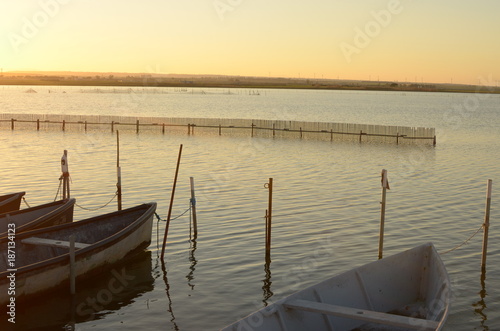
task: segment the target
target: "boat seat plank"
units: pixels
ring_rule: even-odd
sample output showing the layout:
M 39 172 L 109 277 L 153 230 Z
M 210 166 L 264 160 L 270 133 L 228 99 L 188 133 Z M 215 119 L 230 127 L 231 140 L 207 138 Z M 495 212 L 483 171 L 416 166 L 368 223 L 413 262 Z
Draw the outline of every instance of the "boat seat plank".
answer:
M 285 302 L 284 305 L 287 308 L 331 315 L 370 322 L 418 330 L 436 330 L 439 324 L 437 321 L 433 321 L 416 318 L 385 313 L 348 307 L 328 304 L 300 299 L 296 299 Z
M 23 244 L 27 244 L 40 245 L 56 247 L 65 248 L 69 248 L 70 246 L 70 242 L 68 241 L 56 240 L 44 238 L 31 237 L 31 238 L 22 239 L 21 241 Z M 74 245 L 75 245 L 75 249 L 81 249 L 90 246 L 90 244 L 75 242 Z

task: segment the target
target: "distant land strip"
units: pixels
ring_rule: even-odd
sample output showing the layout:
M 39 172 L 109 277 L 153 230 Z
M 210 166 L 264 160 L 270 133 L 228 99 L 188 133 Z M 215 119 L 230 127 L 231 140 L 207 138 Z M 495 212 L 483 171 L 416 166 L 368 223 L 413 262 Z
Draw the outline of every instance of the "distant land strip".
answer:
M 164 87 L 177 87 L 188 88 L 192 87 L 211 88 L 236 88 L 259 89 L 306 89 L 329 90 L 359 90 L 382 91 L 420 92 L 488 93 L 500 94 L 500 87 L 494 86 L 451 84 L 441 84 L 410 82 L 349 80 L 332 79 L 292 78 L 237 76 L 211 75 L 152 74 L 106 73 L 47 72 L 5 72 L 0 75 L 0 85 L 89 86 Z

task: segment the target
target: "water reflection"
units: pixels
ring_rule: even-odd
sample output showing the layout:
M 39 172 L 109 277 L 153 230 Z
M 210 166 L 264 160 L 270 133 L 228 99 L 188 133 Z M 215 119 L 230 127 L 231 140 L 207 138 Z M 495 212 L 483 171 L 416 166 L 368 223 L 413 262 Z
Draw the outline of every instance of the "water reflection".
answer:
M 485 298 L 487 295 L 485 283 L 486 275 L 486 271 L 487 270 L 483 269 L 481 275 L 480 281 L 481 285 L 481 289 L 479 292 L 480 300 L 472 304 L 473 305 L 475 314 L 480 316 L 481 320 L 481 326 L 485 331 L 490 329 L 489 328 L 486 324 L 485 324 L 487 320 L 487 316 L 484 310 L 487 308 L 486 301 L 485 303 Z
M 187 281 L 188 279 L 188 284 L 192 291 L 196 285 L 191 282 L 194 280 L 194 272 L 196 268 L 195 268 L 198 262 L 196 258 L 195 257 L 195 252 L 197 248 L 197 243 L 196 239 L 191 240 L 191 245 L 189 254 L 190 268 L 189 266 L 190 272 L 186 275 Z
M 81 281 L 77 280 L 76 287 L 76 294 L 72 297 L 69 292 L 69 285 L 20 301 L 16 302 L 16 330 L 23 330 L 74 330 L 76 324 L 99 319 L 133 303 L 142 294 L 153 290 L 152 263 L 150 251 L 141 251 L 121 263 L 114 264 L 101 271 L 98 276 Z M 0 319 L 0 330 L 9 330 L 12 325 L 5 325 L 5 319 Z
M 266 257 L 266 261 L 264 267 L 265 274 L 265 278 L 263 280 L 264 285 L 262 286 L 263 292 L 263 300 L 264 306 L 268 306 L 268 300 L 272 297 L 274 293 L 271 290 L 271 283 L 272 285 L 271 276 L 271 270 L 270 268 L 271 260 L 267 255 Z
M 170 322 L 172 323 L 174 330 L 178 331 L 179 330 L 179 326 L 177 324 L 175 320 L 176 319 L 173 310 L 173 304 L 172 299 L 170 293 L 170 286 L 168 280 L 167 272 L 166 268 L 165 263 L 162 259 L 161 261 L 161 267 L 163 275 L 163 279 L 165 284 L 165 289 L 168 301 L 168 310 L 171 316 Z

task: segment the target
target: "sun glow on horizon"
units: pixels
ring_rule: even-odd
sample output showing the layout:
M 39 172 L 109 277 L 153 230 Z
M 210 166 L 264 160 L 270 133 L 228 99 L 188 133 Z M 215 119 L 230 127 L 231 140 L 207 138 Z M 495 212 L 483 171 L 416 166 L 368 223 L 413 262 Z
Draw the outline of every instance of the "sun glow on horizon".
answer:
M 161 2 L 143 3 L 128 1 L 31 0 L 20 2 L 1 2 L 0 7 L 0 28 L 4 37 L 0 42 L 1 58 L 0 67 L 4 72 L 21 70 L 99 72 L 130 72 L 228 75 L 400 81 L 450 82 L 468 84 L 477 84 L 479 77 L 493 76 L 497 81 L 500 74 L 499 64 L 500 45 L 494 41 L 493 31 L 500 31 L 500 23 L 495 16 L 500 10 L 500 3 L 490 1 L 474 3 L 443 0 L 438 3 L 397 0 L 373 1 L 369 3 L 353 3 L 341 1 L 321 2 L 286 2 L 282 0 L 271 3 L 260 0 L 250 2 L 219 0 L 165 3 Z

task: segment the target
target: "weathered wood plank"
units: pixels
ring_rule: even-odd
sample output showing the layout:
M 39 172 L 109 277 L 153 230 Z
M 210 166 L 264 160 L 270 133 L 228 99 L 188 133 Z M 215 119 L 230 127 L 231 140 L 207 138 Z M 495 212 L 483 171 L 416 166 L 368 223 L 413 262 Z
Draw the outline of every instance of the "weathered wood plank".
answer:
M 312 312 L 331 315 L 370 322 L 418 330 L 436 330 L 439 324 L 437 321 L 433 321 L 416 318 L 385 313 L 342 306 L 328 304 L 298 299 L 288 301 L 283 305 L 287 308 L 296 309 Z
M 24 244 L 41 245 L 48 246 L 65 248 L 69 248 L 70 246 L 70 242 L 68 241 L 56 240 L 43 238 L 31 237 L 32 238 L 27 238 L 20 241 Z M 74 244 L 76 249 L 81 249 L 90 246 L 90 244 L 81 243 L 75 242 Z

